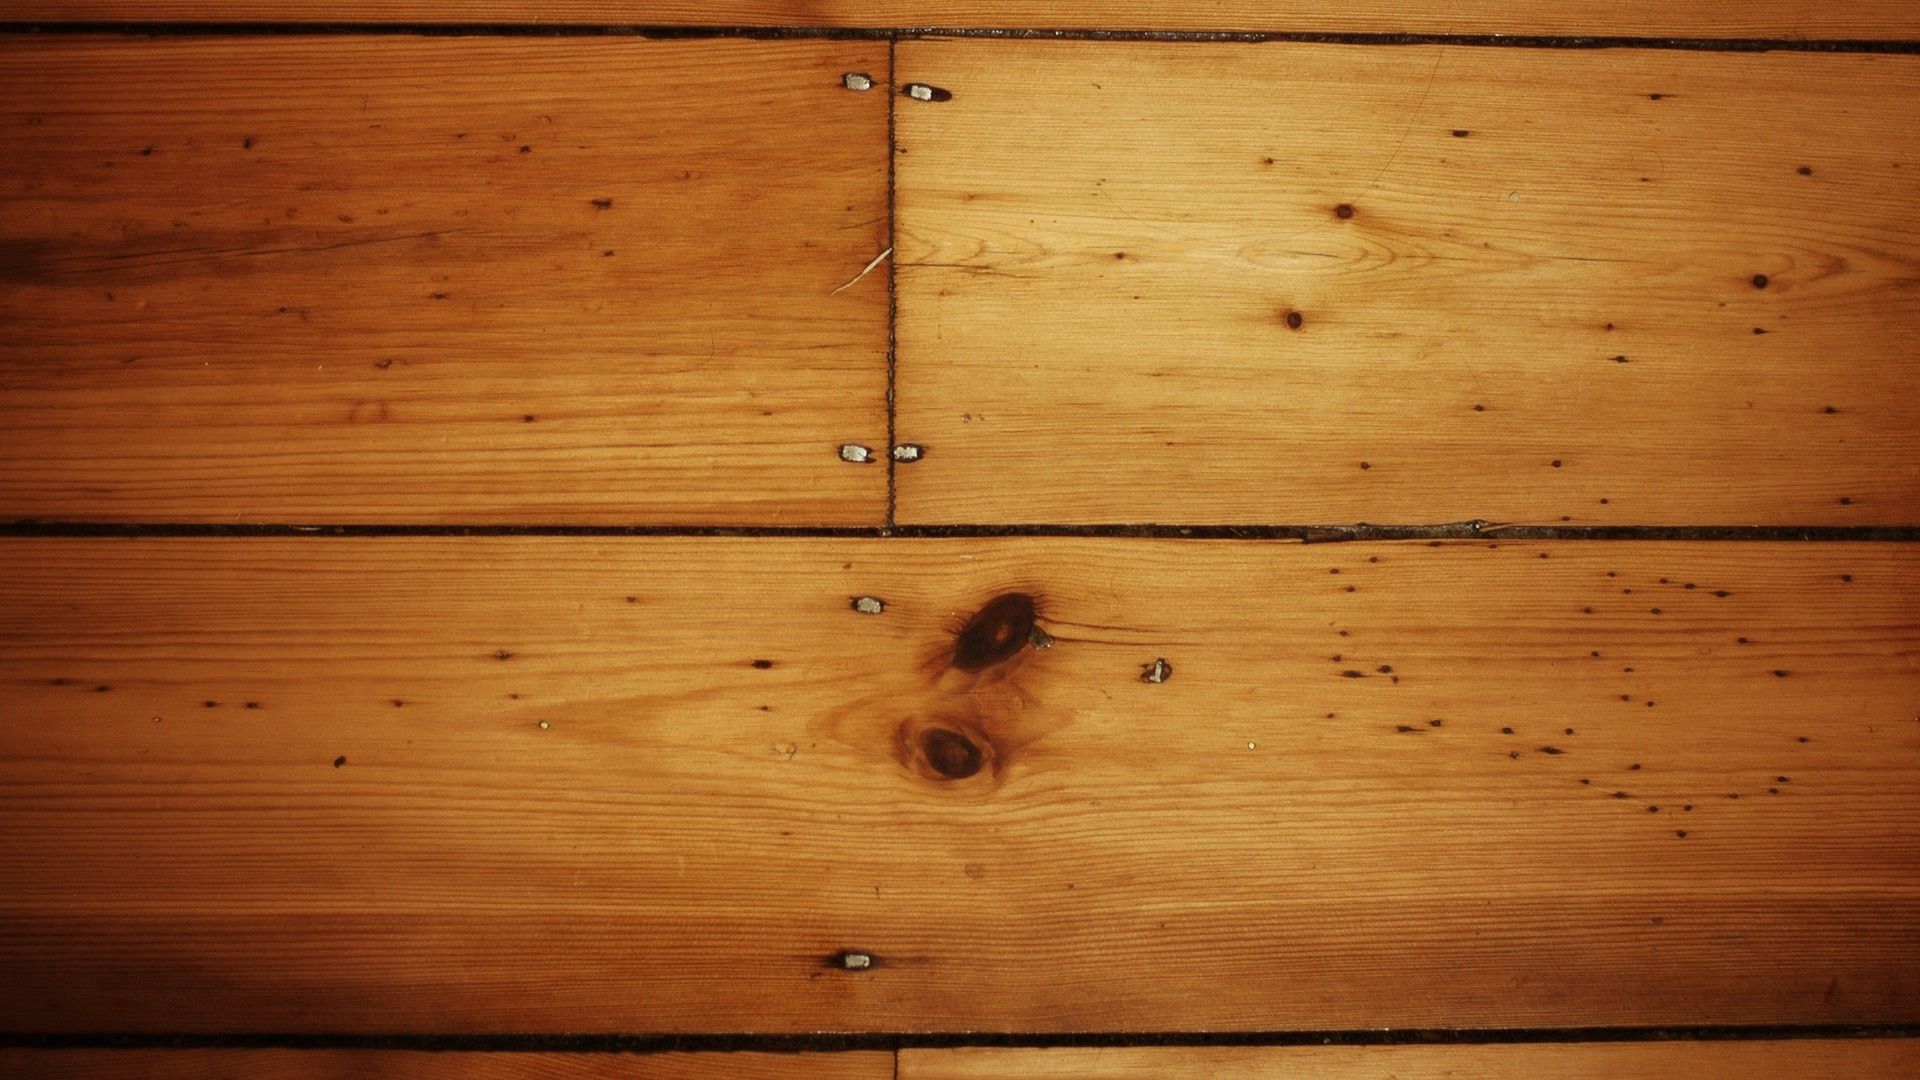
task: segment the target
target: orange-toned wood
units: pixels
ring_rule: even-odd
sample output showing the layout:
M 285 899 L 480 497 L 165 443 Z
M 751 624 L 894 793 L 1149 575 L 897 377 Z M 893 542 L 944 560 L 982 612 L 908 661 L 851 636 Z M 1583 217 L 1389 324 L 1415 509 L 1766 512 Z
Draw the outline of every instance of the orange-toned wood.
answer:
M 665 1053 L 661 1054 L 322 1050 L 15 1050 L 0 1050 L 0 1074 L 56 1080 L 329 1080 L 336 1078 L 395 1080 L 893 1080 L 893 1055 L 885 1052 L 779 1053 Z
M 1424 522 L 1905 524 L 1920 520 L 1920 380 L 1909 343 L 1920 329 L 1920 163 L 1920 57 L 1290 45 L 915 40 L 899 45 L 900 77 L 950 90 L 949 102 L 902 101 L 897 111 L 898 437 L 927 446 L 926 458 L 897 472 L 902 522 Z
M 1651 0 L 1452 0 L 1442 5 L 1413 0 L 1348 0 L 1333 4 L 1296 0 L 1065 0 L 517 0 L 53 0 L 10 0 L 8 18 L 58 20 L 473 22 L 594 23 L 725 26 L 884 27 L 1314 31 L 1818 38 L 1912 38 L 1920 35 L 1920 18 L 1905 0 L 1692 0 L 1680 4 Z
M 1911 1077 L 1920 1066 L 1920 1042 L 1909 1039 L 1786 1040 L 1782 1041 L 1338 1047 L 1023 1049 L 906 1050 L 901 1053 L 899 1080 L 1287 1080 L 1306 1076 L 1325 1080 L 1603 1080 L 1741 1080 L 1760 1075 L 1818 1080 L 1834 1077 L 1886 1080 Z
M 1920 548 L 1891 544 L 1650 543 L 1300 545 L 1201 541 L 437 538 L 11 539 L 0 551 L 0 1029 L 324 1032 L 1297 1029 L 1912 1022 L 1920 1017 Z
M 159 39 L 14 37 L 0 50 L 0 506 L 0 518 L 216 521 L 875 524 L 884 518 L 885 466 L 841 462 L 842 442 L 880 446 L 885 436 L 886 282 L 882 273 L 835 293 L 886 246 L 886 96 L 843 89 L 847 69 L 885 74 L 886 43 L 356 37 Z

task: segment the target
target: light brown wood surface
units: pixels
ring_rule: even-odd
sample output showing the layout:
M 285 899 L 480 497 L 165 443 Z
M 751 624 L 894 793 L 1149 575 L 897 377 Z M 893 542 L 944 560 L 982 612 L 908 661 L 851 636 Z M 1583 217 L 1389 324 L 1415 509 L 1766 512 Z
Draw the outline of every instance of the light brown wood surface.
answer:
M 1882 524 L 1920 521 L 1920 381 L 1911 343 L 1920 327 L 1920 56 L 999 41 L 906 41 L 898 47 L 899 78 L 949 90 L 948 102 L 901 101 L 897 113 L 898 434 L 927 453 L 897 474 L 901 522 L 1428 522 L 1470 519 L 1586 524 Z
M 485 1080 L 698 1080 L 711 1077 L 771 1080 L 805 1077 L 827 1080 L 1000 1080 L 1278 1080 L 1300 1076 L 1329 1080 L 1667 1080 L 1684 1075 L 1705 1080 L 1745 1080 L 1754 1076 L 1883 1080 L 1910 1077 L 1920 1055 L 1914 1039 L 1859 1039 L 1736 1042 L 1584 1043 L 1509 1045 L 1094 1048 L 1084 1049 L 979 1048 L 903 1050 L 895 1074 L 892 1054 L 883 1052 L 598 1054 L 494 1052 L 303 1050 L 0 1050 L 0 1073 L 51 1080 L 191 1079 L 302 1080 L 331 1077 L 387 1077 L 403 1080 L 476 1077 Z
M 1920 1043 L 1909 1039 L 1791 1040 L 1787 1041 L 1404 1046 L 1346 1046 L 1047 1049 L 983 1048 L 902 1051 L 898 1080 L 1295 1080 L 1632 1080 L 1747 1080 L 1759 1076 L 1821 1080 L 1844 1077 L 1866 1080 L 1910 1079 L 1920 1067 Z
M 885 514 L 885 465 L 841 462 L 840 444 L 885 442 L 886 280 L 878 273 L 834 294 L 886 246 L 886 94 L 844 90 L 848 69 L 885 77 L 885 42 L 342 38 L 13 38 L 0 50 L 0 518 L 214 521 L 878 524 Z
M 248 1049 L 244 1050 L 0 1050 L 0 1075 L 60 1080 L 339 1080 L 378 1078 L 397 1080 L 820 1080 L 893 1080 L 893 1054 L 885 1052 L 779 1053 L 696 1052 L 659 1054 Z
M 1692 0 L 1682 3 L 1649 0 L 1343 0 L 1337 3 L 1285 0 L 915 0 L 434 0 L 9 0 L 8 18 L 50 20 L 471 22 L 594 23 L 724 26 L 895 27 L 1296 31 L 1386 33 L 1533 34 L 1812 38 L 1912 38 L 1920 35 L 1920 13 L 1906 0 Z
M 1204 541 L 454 538 L 0 540 L 0 1031 L 404 1032 L 1158 1030 L 1911 1022 L 1920 1019 L 1920 552 L 1908 545 L 1624 542 L 1293 545 Z M 1012 593 L 1032 596 L 1050 649 L 1032 648 Z

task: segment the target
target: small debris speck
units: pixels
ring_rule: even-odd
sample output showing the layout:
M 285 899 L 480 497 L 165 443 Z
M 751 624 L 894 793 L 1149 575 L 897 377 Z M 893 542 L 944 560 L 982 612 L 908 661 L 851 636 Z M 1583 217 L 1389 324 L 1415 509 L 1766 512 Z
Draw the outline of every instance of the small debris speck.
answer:
M 347 763 L 347 758 L 343 755 L 335 758 L 332 763 L 333 767 L 337 769 L 342 767 Z
M 885 603 L 882 599 L 871 596 L 860 596 L 852 599 L 851 604 L 852 609 L 857 613 L 870 615 L 882 613 L 885 609 Z
M 1142 666 L 1141 680 L 1146 683 L 1155 684 L 1163 683 L 1170 679 L 1172 672 L 1172 667 L 1165 658 L 1158 658 L 1154 661 Z

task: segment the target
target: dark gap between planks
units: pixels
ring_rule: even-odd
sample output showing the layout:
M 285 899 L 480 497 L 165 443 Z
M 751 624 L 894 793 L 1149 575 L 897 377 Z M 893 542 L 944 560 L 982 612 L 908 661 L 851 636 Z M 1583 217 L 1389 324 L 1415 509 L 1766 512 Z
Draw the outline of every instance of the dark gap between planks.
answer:
M 1638 36 L 1266 31 L 1200 31 L 1075 28 L 708 26 L 613 24 L 274 22 L 0 21 L 0 33 L 39 34 L 91 34 L 141 36 L 377 35 L 406 36 L 636 37 L 658 39 L 702 39 L 706 38 L 888 40 L 919 38 L 962 38 L 1136 42 L 1254 43 L 1275 42 L 1362 45 L 1437 45 L 1555 49 L 1631 48 L 1723 52 L 1761 52 L 1770 51 L 1920 54 L 1920 40 L 1657 37 Z
M 1288 541 L 1315 543 L 1358 541 L 1590 541 L 1594 540 L 1920 543 L 1920 526 L 1803 526 L 1781 525 L 1660 526 L 1568 526 L 1510 525 L 1481 521 L 1426 525 L 1354 525 L 990 524 L 838 526 L 411 524 L 309 524 L 111 523 L 26 520 L 0 524 L 0 537 L 398 537 L 527 536 L 584 537 L 723 537 L 897 539 L 1057 537 Z
M 1752 1026 L 1427 1029 L 1223 1032 L 913 1033 L 710 1034 L 696 1035 L 596 1034 L 460 1034 L 234 1033 L 0 1033 L 0 1047 L 38 1049 L 294 1049 L 600 1053 L 739 1052 L 795 1053 L 984 1047 L 1019 1048 L 1121 1047 L 1461 1045 L 1897 1038 L 1920 1038 L 1920 1024 Z

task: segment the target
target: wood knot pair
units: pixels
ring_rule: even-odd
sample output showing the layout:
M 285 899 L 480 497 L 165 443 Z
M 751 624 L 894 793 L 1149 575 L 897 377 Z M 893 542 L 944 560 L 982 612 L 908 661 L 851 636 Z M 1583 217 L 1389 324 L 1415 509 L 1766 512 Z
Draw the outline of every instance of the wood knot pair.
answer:
M 902 721 L 897 730 L 899 759 L 924 778 L 940 782 L 962 781 L 984 773 L 993 774 L 1000 763 L 1002 743 L 994 738 L 993 708 L 985 707 L 977 676 L 994 668 L 997 680 L 1012 670 L 1005 667 L 1028 648 L 1046 648 L 1054 642 L 1039 626 L 1036 598 L 1026 593 L 1008 592 L 989 600 L 954 633 L 952 648 L 941 667 L 967 677 L 938 691 L 945 700 L 933 709 Z

